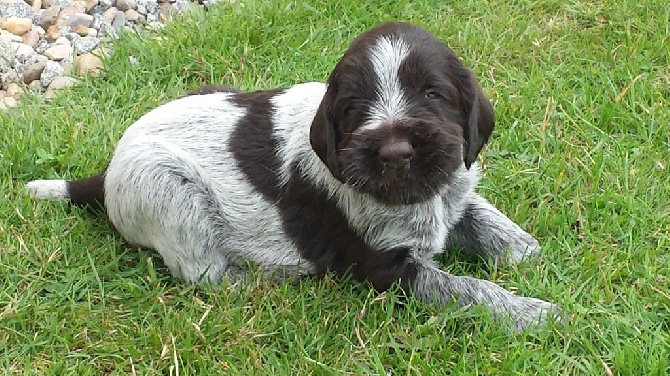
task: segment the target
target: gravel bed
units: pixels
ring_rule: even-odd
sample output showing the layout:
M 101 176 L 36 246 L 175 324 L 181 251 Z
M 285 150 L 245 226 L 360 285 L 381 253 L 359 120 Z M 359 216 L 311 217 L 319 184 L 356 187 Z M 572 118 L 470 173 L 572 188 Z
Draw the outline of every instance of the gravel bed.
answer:
M 138 31 L 143 28 L 159 28 L 174 15 L 194 7 L 204 6 L 191 0 L 0 0 L 0 109 L 5 110 L 16 105 L 22 94 L 27 90 L 44 93 L 45 98 L 53 98 L 60 89 L 73 85 L 77 77 L 86 74 L 97 74 L 102 66 L 101 56 L 109 52 L 106 41 L 116 38 L 121 31 Z

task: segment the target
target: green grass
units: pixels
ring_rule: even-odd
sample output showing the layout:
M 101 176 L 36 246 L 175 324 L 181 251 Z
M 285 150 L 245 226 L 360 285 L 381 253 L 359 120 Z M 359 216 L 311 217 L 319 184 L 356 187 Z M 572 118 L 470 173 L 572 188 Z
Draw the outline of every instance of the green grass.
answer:
M 0 323 L 0 368 L 9 374 L 213 374 L 448 374 L 459 375 L 526 374 L 557 375 L 667 375 L 670 369 L 670 9 L 664 1 L 599 0 L 387 1 L 368 6 L 359 1 L 239 1 L 176 21 L 149 40 L 126 34 L 118 41 L 103 78 L 91 78 L 50 103 L 29 96 L 9 115 L 0 113 Z M 411 300 L 406 302 L 391 292 L 379 296 L 363 286 L 329 279 L 277 286 L 260 285 L 245 290 L 202 291 L 172 279 L 155 253 L 126 245 L 102 219 L 59 203 L 30 201 L 22 185 L 35 178 L 82 177 L 102 170 L 124 128 L 150 109 L 202 83 L 223 82 L 250 90 L 325 79 L 353 36 L 388 18 L 421 23 L 447 42 L 475 72 L 496 106 L 498 126 L 482 158 L 485 167 L 480 192 L 544 243 L 541 258 L 518 265 L 484 268 L 449 255 L 443 260 L 448 270 L 492 280 L 523 295 L 538 297 L 561 305 L 572 319 L 565 325 L 510 336 L 481 312 L 447 312 Z

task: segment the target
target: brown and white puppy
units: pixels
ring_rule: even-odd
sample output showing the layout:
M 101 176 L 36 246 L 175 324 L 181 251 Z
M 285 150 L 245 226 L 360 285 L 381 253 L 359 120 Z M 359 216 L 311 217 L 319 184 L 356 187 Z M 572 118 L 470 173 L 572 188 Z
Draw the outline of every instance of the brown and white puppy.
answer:
M 158 250 L 173 275 L 194 283 L 244 280 L 245 265 L 252 264 L 275 276 L 339 274 L 350 272 L 355 280 L 368 282 L 381 292 L 396 282 L 416 298 L 445 305 L 456 299 L 459 306 L 487 305 L 497 318 L 511 317 L 513 329 L 519 330 L 559 312 L 557 307 L 541 300 L 517 296 L 489 281 L 447 274 L 433 262 L 433 257 L 454 242 L 467 251 L 507 262 L 516 262 L 539 251 L 538 242 L 474 191 L 478 178 L 477 156 L 494 128 L 494 112 L 473 75 L 446 45 L 422 28 L 404 23 L 387 23 L 374 28 L 355 39 L 325 84 L 307 83 L 286 88 L 246 93 L 209 87 L 156 108 L 131 125 L 123 135 L 105 172 L 83 180 L 35 180 L 26 186 L 35 198 L 68 199 L 76 205 L 100 205 L 120 234 L 129 242 Z

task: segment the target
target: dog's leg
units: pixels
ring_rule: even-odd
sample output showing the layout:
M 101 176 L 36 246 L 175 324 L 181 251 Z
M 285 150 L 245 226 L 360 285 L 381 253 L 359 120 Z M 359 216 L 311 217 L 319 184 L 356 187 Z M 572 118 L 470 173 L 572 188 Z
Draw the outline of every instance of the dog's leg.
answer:
M 530 326 L 544 323 L 548 317 L 558 318 L 560 310 L 557 306 L 539 299 L 517 296 L 492 282 L 465 276 L 454 276 L 429 263 L 415 263 L 416 275 L 410 283 L 411 292 L 414 296 L 424 301 L 446 305 L 455 301 L 459 307 L 469 307 L 479 305 L 487 306 L 496 320 L 510 324 L 513 331 L 520 331 Z
M 538 241 L 497 209 L 486 200 L 474 193 L 467 198 L 468 202 L 463 217 L 455 227 L 451 230 L 447 244 L 461 246 L 464 252 L 473 253 L 486 258 L 492 258 L 496 261 L 508 263 L 517 263 L 525 258 L 537 255 L 540 249 Z
M 227 224 L 220 211 L 218 203 L 205 174 L 196 162 L 186 153 L 158 137 L 139 138 L 114 156 L 107 171 L 105 188 L 107 213 L 114 226 L 125 239 L 132 243 L 156 249 L 174 277 L 182 278 L 190 283 L 209 284 L 218 284 L 229 266 L 230 258 L 226 251 L 226 236 Z

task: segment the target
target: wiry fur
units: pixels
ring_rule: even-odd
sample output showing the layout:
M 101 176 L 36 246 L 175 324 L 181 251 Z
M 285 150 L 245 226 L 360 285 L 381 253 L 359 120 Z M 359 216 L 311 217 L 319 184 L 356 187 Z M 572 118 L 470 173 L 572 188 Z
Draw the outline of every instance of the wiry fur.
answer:
M 353 278 L 383 290 L 397 282 L 414 297 L 444 305 L 455 300 L 459 306 L 487 305 L 497 317 L 511 317 L 513 329 L 522 329 L 559 311 L 554 305 L 537 299 L 516 296 L 489 281 L 451 275 L 439 269 L 432 259 L 448 244 L 457 244 L 467 251 L 505 262 L 516 262 L 539 251 L 538 242 L 474 191 L 479 176 L 474 160 L 493 129 L 493 111 L 473 76 L 447 47 L 423 29 L 403 23 L 387 23 L 357 37 L 326 83 L 306 83 L 282 89 L 245 93 L 229 88 L 207 87 L 156 108 L 131 125 L 121 139 L 106 170 L 92 178 L 67 182 L 38 180 L 27 184 L 34 198 L 71 199 L 77 204 L 90 205 L 103 196 L 105 212 L 119 233 L 129 242 L 157 249 L 173 274 L 190 282 L 220 283 L 224 278 L 235 281 L 245 277 L 244 267 L 252 263 L 281 278 L 330 272 L 341 274 L 351 271 Z M 406 149 L 390 158 L 403 159 L 400 164 L 379 158 L 379 149 L 400 142 Z

